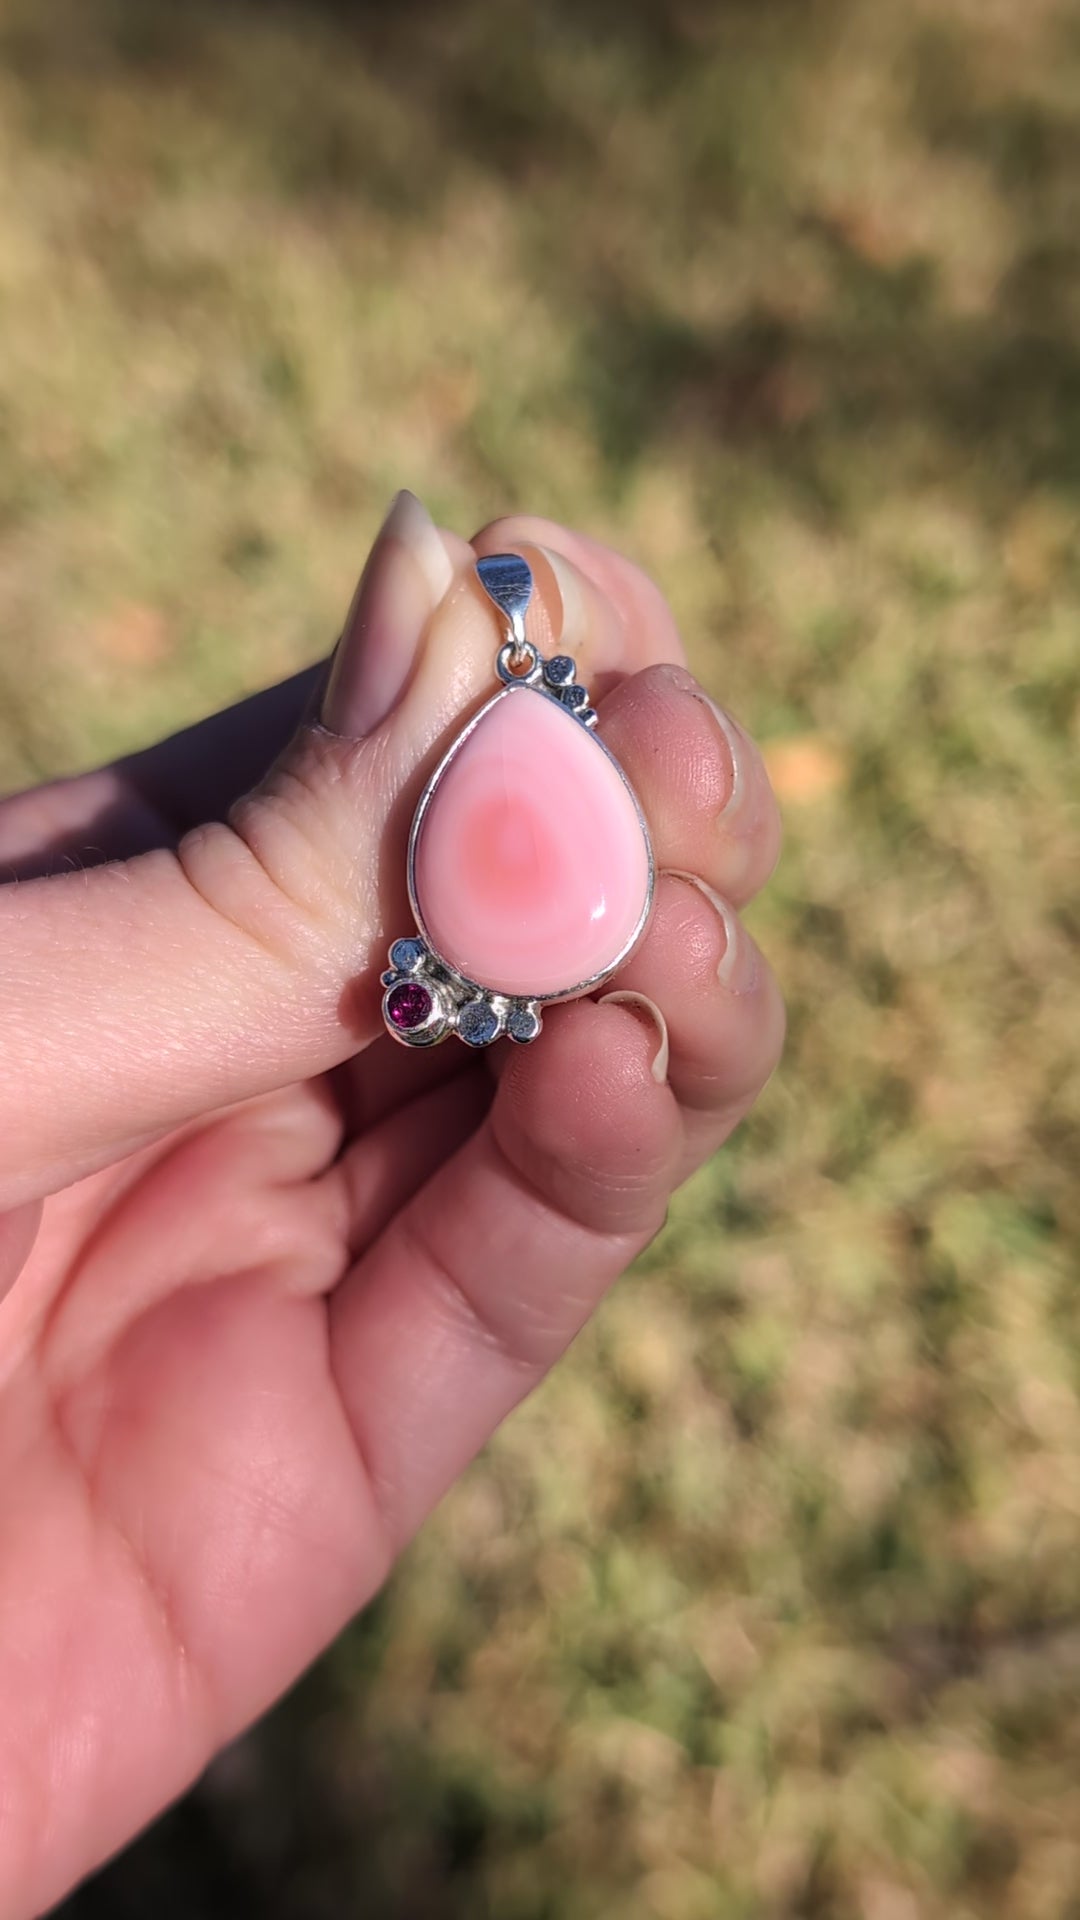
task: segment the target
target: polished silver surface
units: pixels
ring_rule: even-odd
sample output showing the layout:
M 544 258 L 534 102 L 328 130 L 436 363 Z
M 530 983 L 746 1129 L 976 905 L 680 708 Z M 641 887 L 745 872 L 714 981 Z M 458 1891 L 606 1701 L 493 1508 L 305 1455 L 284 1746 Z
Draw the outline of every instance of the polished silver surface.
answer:
M 487 595 L 508 621 L 516 665 L 524 659 L 526 646 L 524 623 L 533 590 L 533 578 L 530 567 L 521 556 L 513 553 L 482 557 L 476 564 L 477 575 Z
M 567 655 L 557 655 L 547 660 L 544 670 L 544 676 L 547 683 L 552 689 L 568 687 L 576 679 L 576 664 L 572 657 Z
M 518 683 L 533 687 L 541 687 L 544 679 L 544 663 L 536 648 L 526 640 L 519 648 L 513 638 L 508 638 L 500 648 L 495 663 L 497 675 L 508 685 Z
M 474 1047 L 486 1046 L 504 1035 L 519 1045 L 531 1043 L 541 1031 L 542 1017 L 538 1002 L 523 996 L 510 997 L 482 988 L 460 975 L 418 936 L 394 942 L 390 954 L 391 966 L 381 975 L 384 992 L 382 1007 L 387 1033 L 400 1044 L 410 1047 L 431 1047 L 454 1032 L 465 1043 Z M 417 1025 L 401 1028 L 393 1019 L 390 1010 L 395 989 L 411 982 L 423 986 L 432 999 L 431 1014 Z

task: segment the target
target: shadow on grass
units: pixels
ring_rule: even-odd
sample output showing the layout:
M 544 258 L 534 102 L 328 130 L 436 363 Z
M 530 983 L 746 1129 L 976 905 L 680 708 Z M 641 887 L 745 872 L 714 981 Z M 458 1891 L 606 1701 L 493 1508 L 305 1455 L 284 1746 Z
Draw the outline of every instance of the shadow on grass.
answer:
M 494 1836 L 500 1848 L 542 1840 L 549 1821 L 537 1793 L 516 1791 L 491 1777 L 448 1768 L 445 1756 L 431 1754 L 422 1725 L 378 1741 L 365 1735 L 361 1711 L 366 1677 L 380 1657 L 392 1615 L 392 1588 L 342 1638 L 332 1656 L 311 1672 L 254 1736 L 224 1754 L 204 1781 L 119 1858 L 54 1911 L 65 1920 L 200 1920 L 336 1920 L 362 1913 L 366 1920 L 464 1920 L 478 1911 L 476 1877 Z M 542 1903 L 527 1908 L 528 1920 L 554 1920 L 553 1909 Z

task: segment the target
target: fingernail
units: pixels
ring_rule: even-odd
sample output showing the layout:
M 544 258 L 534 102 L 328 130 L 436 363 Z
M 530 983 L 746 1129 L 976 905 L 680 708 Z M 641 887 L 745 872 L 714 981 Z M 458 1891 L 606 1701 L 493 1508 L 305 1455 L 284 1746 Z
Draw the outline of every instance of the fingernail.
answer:
M 615 608 L 597 586 L 587 578 L 574 563 L 552 548 L 536 543 L 525 543 L 524 554 L 539 556 L 549 578 L 538 577 L 539 593 L 547 613 L 551 645 L 575 657 L 587 649 L 589 671 L 593 673 L 617 668 L 622 662 L 622 630 Z
M 344 737 L 361 738 L 373 731 L 394 708 L 409 680 L 428 621 L 453 581 L 453 567 L 439 533 L 425 508 L 413 494 L 405 490 L 396 495 L 367 561 L 334 656 L 321 716 L 324 727 Z
M 586 612 L 581 580 L 572 564 L 555 551 L 544 546 L 538 546 L 536 550 L 542 555 L 551 570 L 561 605 L 561 620 L 556 637 L 569 653 L 584 637 L 586 626 Z
M 691 884 L 708 900 L 720 920 L 724 937 L 724 947 L 717 966 L 717 979 L 724 988 L 735 996 L 751 991 L 760 977 L 760 961 L 757 948 L 728 902 L 700 877 L 687 871 L 667 869 L 670 874 Z
M 747 774 L 748 743 L 744 734 L 732 717 L 705 693 L 695 687 L 693 696 L 709 710 L 719 731 L 730 761 L 730 791 L 717 819 L 726 831 L 740 830 L 748 822 L 744 822 L 750 785 Z
M 652 1021 L 658 1031 L 660 1043 L 650 1069 L 652 1078 L 660 1085 L 667 1082 L 670 1053 L 669 1035 L 666 1020 L 658 1005 L 642 993 L 631 990 L 615 990 L 599 997 L 597 1004 L 627 1004 L 643 1010 Z
M 709 712 L 720 738 L 721 746 L 728 765 L 728 793 L 716 816 L 717 823 L 725 833 L 745 834 L 756 822 L 759 798 L 749 766 L 757 751 L 743 730 L 730 714 L 709 696 L 686 669 L 677 665 L 666 665 L 658 669 L 678 691 L 687 693 Z

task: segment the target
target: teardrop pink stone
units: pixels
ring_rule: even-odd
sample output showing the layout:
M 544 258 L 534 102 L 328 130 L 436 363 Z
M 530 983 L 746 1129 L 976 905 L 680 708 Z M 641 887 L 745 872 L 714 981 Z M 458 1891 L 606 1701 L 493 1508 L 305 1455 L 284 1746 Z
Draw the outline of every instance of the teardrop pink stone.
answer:
M 634 800 L 618 768 L 580 723 L 553 700 L 521 687 L 498 697 L 452 756 L 438 780 L 419 828 L 414 861 L 415 902 L 432 947 L 469 980 L 507 995 L 544 997 L 565 993 L 611 968 L 640 927 L 649 894 L 649 850 Z

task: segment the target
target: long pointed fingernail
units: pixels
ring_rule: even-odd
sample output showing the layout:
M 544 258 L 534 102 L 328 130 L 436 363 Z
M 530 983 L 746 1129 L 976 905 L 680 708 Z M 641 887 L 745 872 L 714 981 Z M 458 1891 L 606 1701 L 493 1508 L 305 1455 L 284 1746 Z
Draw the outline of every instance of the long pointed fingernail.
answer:
M 405 490 L 396 495 L 367 561 L 334 656 L 321 714 L 324 727 L 350 739 L 364 737 L 380 725 L 397 703 L 411 675 L 428 621 L 452 582 L 454 570 L 443 542 L 427 511 L 413 494 Z

